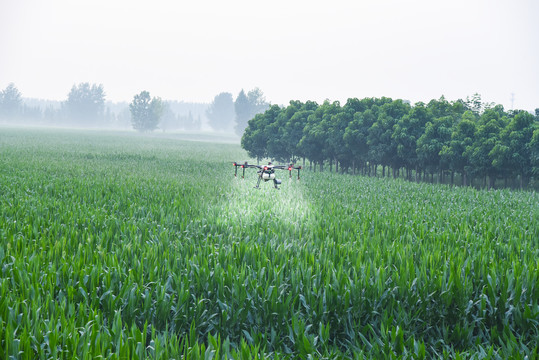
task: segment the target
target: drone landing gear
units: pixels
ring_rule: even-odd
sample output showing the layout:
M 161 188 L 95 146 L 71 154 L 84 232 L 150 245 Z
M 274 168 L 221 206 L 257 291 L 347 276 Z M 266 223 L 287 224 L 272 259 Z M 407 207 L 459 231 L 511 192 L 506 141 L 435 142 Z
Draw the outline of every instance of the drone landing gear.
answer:
M 259 189 L 259 185 L 262 178 L 262 177 L 263 176 L 259 175 L 257 183 L 255 187 L 253 188 L 258 189 Z

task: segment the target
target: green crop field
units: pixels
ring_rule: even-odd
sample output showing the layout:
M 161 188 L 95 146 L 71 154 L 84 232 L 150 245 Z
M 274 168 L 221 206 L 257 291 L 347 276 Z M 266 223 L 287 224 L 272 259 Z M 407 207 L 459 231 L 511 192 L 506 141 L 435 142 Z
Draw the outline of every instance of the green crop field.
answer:
M 539 345 L 539 196 L 536 192 L 488 191 L 337 174 L 302 172 L 302 181 L 288 180 L 288 172 L 283 170 L 281 191 L 267 183 L 255 190 L 256 173 L 251 169 L 245 179 L 235 178 L 231 162 L 248 160 L 239 145 L 219 142 L 219 137 L 199 137 L 197 142 L 171 135 L 58 130 L 13 129 L 0 127 L 0 359 L 120 359 L 377 358 L 450 358 L 477 359 L 538 358 Z

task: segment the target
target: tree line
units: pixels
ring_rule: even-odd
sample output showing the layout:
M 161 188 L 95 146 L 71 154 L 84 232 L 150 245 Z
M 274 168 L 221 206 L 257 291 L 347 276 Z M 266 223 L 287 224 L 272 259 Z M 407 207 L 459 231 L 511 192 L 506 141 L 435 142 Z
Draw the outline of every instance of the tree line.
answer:
M 4 90 L 0 92 L 0 120 L 12 122 L 40 124 L 86 126 L 102 126 L 112 120 L 113 115 L 109 108 L 105 107 L 105 93 L 102 85 L 83 83 L 77 85 L 73 85 L 69 93 L 66 101 L 60 102 L 43 100 L 27 99 L 23 99 L 22 94 L 12 82 Z
M 251 157 L 261 160 L 267 158 L 285 162 L 309 161 L 309 169 L 322 171 L 328 165 L 330 171 L 365 175 L 402 177 L 409 180 L 434 182 L 488 187 L 501 186 L 526 187 L 534 180 L 533 186 L 537 186 L 539 175 L 539 109 L 535 109 L 535 114 L 518 110 L 505 111 L 502 105 L 482 102 L 479 94 L 465 100 L 449 101 L 442 97 L 427 103 L 419 102 L 412 106 L 409 102 L 384 97 L 380 98 L 348 99 L 344 106 L 337 101 L 331 102 L 327 100 L 320 105 L 315 102 L 290 101 L 288 106 L 273 105 L 266 111 L 253 117 L 249 122 L 240 143 Z
M 204 103 L 180 103 L 176 101 L 164 101 L 158 97 L 151 97 L 149 91 L 143 91 L 133 97 L 131 103 L 115 104 L 107 104 L 103 84 L 91 84 L 87 82 L 73 85 L 66 100 L 55 106 L 48 104 L 44 110 L 38 105 L 28 106 L 16 86 L 11 82 L 0 94 L 0 121 L 39 122 L 58 125 L 93 127 L 107 127 L 114 125 L 121 127 L 128 127 L 145 132 L 160 129 L 164 131 L 177 130 L 197 131 L 201 130 L 203 121 L 207 119 L 207 125 L 216 131 L 233 132 L 241 135 L 247 126 L 247 122 L 256 114 L 265 111 L 269 106 L 261 90 L 256 88 L 246 92 L 242 89 L 234 100 L 231 93 L 224 92 L 217 95 L 210 104 Z

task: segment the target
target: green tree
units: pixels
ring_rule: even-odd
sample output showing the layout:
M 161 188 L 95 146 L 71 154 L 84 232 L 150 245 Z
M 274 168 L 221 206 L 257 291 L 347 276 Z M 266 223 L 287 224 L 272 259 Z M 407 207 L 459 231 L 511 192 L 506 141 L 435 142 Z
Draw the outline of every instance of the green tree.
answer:
M 227 92 L 223 92 L 217 95 L 216 95 L 213 101 L 210 105 L 206 112 L 206 115 L 209 121 L 209 125 L 216 131 L 231 131 L 234 125 L 235 115 L 234 103 L 232 94 Z
M 342 140 L 353 156 L 352 163 L 353 172 L 358 164 L 362 170 L 367 170 L 367 164 L 369 148 L 367 140 L 369 130 L 376 120 L 376 116 L 371 109 L 366 109 L 364 112 L 358 111 L 354 114 L 353 118 L 346 128 Z
M 462 185 L 467 186 L 467 181 L 469 177 L 470 169 L 470 162 L 467 153 L 472 147 L 475 141 L 476 123 L 475 124 L 476 119 L 474 113 L 468 110 L 463 115 L 461 121 L 456 124 L 453 128 L 450 141 L 442 147 L 440 155 L 443 162 L 447 163 L 452 172 L 451 177 L 451 182 L 453 185 L 454 177 L 454 172 L 461 174 L 462 180 Z
M 133 100 L 128 107 L 130 108 L 132 125 L 134 129 L 143 132 L 149 132 L 155 130 L 158 126 L 163 110 L 162 100 L 159 98 L 151 98 L 149 91 L 142 91 L 141 93 L 134 96 Z
M 423 166 L 424 169 L 431 173 L 431 182 L 435 172 L 439 170 L 440 174 L 439 181 L 443 181 L 443 170 L 448 169 L 448 164 L 441 161 L 444 159 L 441 157 L 442 149 L 449 144 L 451 138 L 453 121 L 450 116 L 445 116 L 426 123 L 425 132 L 417 141 L 417 152 L 419 160 Z
M 521 189 L 525 185 L 532 174 L 531 153 L 530 143 L 532 139 L 534 128 L 534 116 L 526 111 L 522 111 L 517 113 L 514 117 L 501 132 L 498 141 L 489 154 L 492 159 L 492 166 L 497 169 L 499 173 L 505 176 L 507 182 L 507 177 L 518 175 L 520 179 L 520 185 Z
M 360 115 L 362 110 L 366 110 L 365 104 L 356 98 L 349 98 L 343 107 L 338 110 L 337 114 L 332 116 L 329 137 L 329 144 L 332 149 L 336 163 L 336 171 L 338 171 L 337 166 L 341 165 L 341 172 L 344 172 L 351 168 L 355 172 L 356 166 L 356 162 L 358 158 L 358 147 L 353 142 L 358 133 L 354 131 L 354 126 L 350 127 L 356 118 L 356 114 Z
M 286 130 L 286 124 L 297 110 L 296 106 L 289 106 L 285 108 L 279 108 L 279 113 L 271 121 L 267 123 L 266 130 L 266 135 L 268 139 L 267 148 L 268 156 L 282 162 L 289 162 L 292 155 L 287 146 L 285 138 Z
M 395 177 L 398 169 L 405 164 L 403 164 L 397 153 L 397 145 L 392 139 L 395 124 L 410 111 L 410 105 L 400 100 L 393 101 L 384 103 L 379 110 L 376 122 L 371 127 L 368 134 L 369 156 L 369 160 L 374 164 L 382 164 L 382 176 L 385 176 L 385 170 L 386 166 L 392 168 Z
M 294 158 L 301 157 L 305 160 L 305 155 L 301 150 L 299 143 L 301 140 L 308 117 L 313 114 L 318 107 L 317 102 L 309 101 L 303 104 L 298 101 L 291 101 L 289 106 L 291 106 L 294 111 L 286 114 L 289 118 L 285 126 L 283 133 L 283 143 L 287 153 L 290 154 L 290 158 L 295 162 Z
M 486 186 L 487 177 L 489 181 L 489 188 L 493 187 L 500 168 L 493 166 L 493 156 L 496 154 L 491 152 L 499 141 L 499 136 L 507 121 L 505 117 L 500 114 L 499 109 L 486 109 L 479 119 L 474 143 L 466 150 L 465 154 L 470 160 L 473 175 L 484 177 L 484 186 Z
M 346 148 L 347 147 L 342 146 L 344 132 L 347 125 L 347 120 L 345 115 L 342 111 L 339 101 L 330 102 L 326 101 L 319 109 L 322 111 L 313 113 L 321 115 L 321 127 L 325 130 L 326 134 L 324 144 L 324 153 L 329 161 L 330 171 L 332 171 L 333 162 L 335 163 L 337 172 L 338 170 L 338 162 L 341 158 L 341 155 Z
M 341 110 L 340 103 L 337 101 L 331 103 L 327 99 L 322 105 L 318 106 L 314 112 L 308 118 L 304 130 L 304 134 L 300 142 L 300 150 L 312 161 L 320 165 L 321 172 L 323 169 L 323 163 L 326 159 L 330 161 L 330 171 L 332 168 L 332 163 L 336 158 L 338 150 L 335 145 L 335 138 L 340 137 L 340 143 L 342 146 L 342 135 L 339 135 L 338 125 L 334 121 L 334 116 L 338 114 Z
M 382 97 L 384 98 L 365 98 L 360 100 L 352 99 L 347 102 L 347 107 L 354 112 L 353 117 L 348 124 L 343 135 L 343 142 L 353 158 L 351 166 L 355 170 L 358 165 L 364 173 L 370 173 L 373 163 L 372 158 L 376 152 L 371 152 L 368 144 L 369 130 L 376 121 L 380 107 L 387 103 L 391 103 L 393 99 Z
M 0 94 L 0 117 L 7 119 L 12 119 L 21 115 L 22 109 L 22 95 L 13 83 L 10 83 Z
M 103 85 L 90 84 L 86 82 L 87 83 L 81 83 L 72 87 L 68 95 L 68 99 L 64 104 L 67 115 L 69 119 L 78 123 L 81 125 L 96 125 L 103 121 L 104 115 L 105 92 L 104 91 Z
M 299 147 L 300 151 L 310 160 L 310 162 L 315 164 L 315 171 L 316 169 L 316 164 L 319 164 L 320 171 L 323 171 L 323 163 L 326 158 L 327 160 L 327 149 L 326 145 L 327 137 L 327 122 L 323 122 L 322 119 L 324 111 L 324 107 L 329 105 L 329 101 L 325 101 L 324 104 L 320 105 L 307 119 L 301 140 L 300 139 Z
M 464 112 L 468 110 L 467 106 L 474 106 L 480 111 L 482 106 L 480 97 L 477 93 L 472 100 L 468 99 L 468 104 L 461 100 L 450 102 L 446 100 L 444 96 L 442 96 L 437 100 L 433 100 L 429 101 L 427 108 L 433 119 L 447 116 L 451 116 L 456 123 L 461 118 Z
M 268 144 L 273 138 L 270 136 L 274 135 L 269 133 L 269 128 L 272 123 L 276 122 L 282 110 L 278 105 L 272 105 L 266 112 L 255 115 L 253 119 L 249 120 L 248 125 L 243 134 L 241 141 L 241 145 L 248 153 L 250 157 L 255 158 L 259 161 L 267 156 L 273 156 L 268 153 Z
M 536 124 L 532 137 L 532 139 L 529 145 L 530 149 L 531 172 L 536 180 L 539 180 L 539 128 Z
M 472 111 L 475 115 L 480 115 L 484 107 L 482 103 L 481 96 L 480 94 L 476 93 L 471 97 L 467 97 L 465 102 L 467 110 L 468 110 Z
M 397 154 L 405 168 L 407 169 L 407 178 L 411 181 L 412 169 L 416 171 L 416 177 L 419 170 L 419 161 L 416 150 L 418 139 L 424 134 L 426 124 L 433 119 L 433 115 L 423 103 L 419 102 L 404 116 L 396 123 L 393 129 L 392 138 L 396 145 Z
M 236 117 L 236 125 L 235 129 L 237 134 L 241 136 L 248 124 L 248 121 L 254 117 L 255 115 L 263 112 L 268 109 L 269 105 L 266 101 L 262 91 L 258 88 L 250 90 L 246 95 L 243 89 L 239 93 L 234 104 L 234 106 Z

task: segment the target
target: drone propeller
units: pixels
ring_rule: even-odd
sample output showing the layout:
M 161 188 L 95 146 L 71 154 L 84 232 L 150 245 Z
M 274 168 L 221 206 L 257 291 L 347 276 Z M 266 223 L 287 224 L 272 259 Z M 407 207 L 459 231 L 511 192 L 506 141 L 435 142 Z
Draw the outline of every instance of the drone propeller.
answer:
M 240 167 L 243 169 L 242 179 L 245 175 L 245 169 L 248 168 L 261 168 L 261 166 L 259 165 L 248 164 L 248 162 L 243 162 L 245 163 L 241 164 L 237 162 L 233 162 L 233 166 L 235 167 L 235 176 L 237 176 L 237 168 Z
M 298 172 L 298 174 L 297 179 L 300 180 L 300 170 L 303 168 L 300 166 L 294 167 L 293 163 L 288 166 L 289 176 L 291 179 L 292 175 L 292 170 L 297 170 Z
M 300 166 L 294 166 L 293 164 L 289 164 L 288 166 L 283 165 L 275 166 L 274 168 L 278 169 L 287 170 L 289 171 L 289 176 L 291 179 L 292 175 L 292 170 L 298 170 L 298 181 L 300 178 L 300 170 L 303 168 Z

